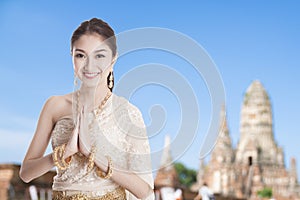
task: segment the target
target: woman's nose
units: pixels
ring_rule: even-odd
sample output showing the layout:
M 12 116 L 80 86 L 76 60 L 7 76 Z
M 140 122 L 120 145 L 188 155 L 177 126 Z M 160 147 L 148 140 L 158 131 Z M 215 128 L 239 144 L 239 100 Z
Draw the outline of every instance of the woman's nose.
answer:
M 88 56 L 85 62 L 84 69 L 86 71 L 91 71 L 95 66 L 95 61 L 89 57 Z

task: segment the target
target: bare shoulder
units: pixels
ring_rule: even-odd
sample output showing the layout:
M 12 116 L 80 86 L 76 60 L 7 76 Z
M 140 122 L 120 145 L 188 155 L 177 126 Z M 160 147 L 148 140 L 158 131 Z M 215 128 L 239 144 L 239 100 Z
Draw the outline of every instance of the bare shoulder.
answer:
M 53 122 L 55 122 L 62 117 L 72 115 L 72 93 L 67 93 L 69 94 L 61 95 L 57 95 L 49 97 L 46 102 L 44 106 L 44 109 L 47 110 L 48 114 L 51 114 Z

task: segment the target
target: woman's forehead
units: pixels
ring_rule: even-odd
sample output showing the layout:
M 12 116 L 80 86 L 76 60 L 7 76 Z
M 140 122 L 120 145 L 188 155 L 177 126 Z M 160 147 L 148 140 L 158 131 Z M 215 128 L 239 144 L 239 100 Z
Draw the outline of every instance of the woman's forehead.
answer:
M 83 34 L 78 40 L 74 42 L 74 48 L 73 48 L 76 52 L 76 48 L 78 51 L 78 49 L 85 52 L 86 53 L 92 53 L 96 51 L 111 51 L 105 40 L 101 35 L 95 34 Z

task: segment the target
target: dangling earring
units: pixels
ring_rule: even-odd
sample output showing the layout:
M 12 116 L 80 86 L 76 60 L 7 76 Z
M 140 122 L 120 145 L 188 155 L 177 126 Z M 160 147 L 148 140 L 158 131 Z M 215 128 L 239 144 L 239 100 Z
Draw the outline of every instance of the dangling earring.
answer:
M 107 78 L 107 84 L 108 88 L 112 91 L 114 84 L 114 80 L 113 71 L 110 71 L 110 72 Z

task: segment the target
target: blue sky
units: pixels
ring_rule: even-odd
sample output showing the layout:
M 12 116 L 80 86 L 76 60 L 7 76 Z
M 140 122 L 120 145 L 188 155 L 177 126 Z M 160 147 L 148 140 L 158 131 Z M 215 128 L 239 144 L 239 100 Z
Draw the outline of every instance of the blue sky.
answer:
M 260 80 L 270 95 L 274 117 L 274 135 L 278 145 L 284 147 L 285 157 L 288 166 L 290 157 L 296 157 L 298 162 L 298 175 L 300 172 L 299 125 L 300 101 L 299 87 L 300 83 L 300 63 L 299 59 L 300 51 L 300 16 L 299 11 L 300 5 L 298 1 L 193 1 L 175 3 L 174 1 L 130 1 L 114 1 L 113 3 L 96 1 L 42 1 L 11 1 L 5 0 L 0 2 L 0 69 L 0 89 L 1 93 L 0 102 L 0 163 L 21 162 L 34 131 L 40 110 L 48 97 L 52 95 L 59 95 L 73 91 L 73 72 L 71 58 L 69 54 L 69 43 L 72 32 L 82 21 L 95 17 L 101 18 L 109 23 L 114 29 L 117 34 L 134 28 L 151 27 L 161 27 L 175 30 L 192 38 L 204 48 L 215 62 L 222 77 L 226 92 L 226 108 L 231 137 L 235 146 L 239 138 L 239 127 L 240 111 L 244 92 L 253 80 Z M 198 156 L 203 135 L 208 125 L 210 112 L 209 97 L 203 80 L 199 77 L 181 60 L 167 53 L 156 51 L 146 50 L 128 55 L 118 61 L 115 67 L 115 77 L 117 81 L 128 71 L 139 65 L 153 62 L 165 64 L 179 72 L 188 80 L 197 93 L 201 113 L 199 133 L 190 147 L 180 159 L 184 164 L 197 170 L 199 163 Z M 139 90 L 130 100 L 142 110 L 146 124 L 150 123 L 149 108 L 155 104 L 163 105 L 167 112 L 167 124 L 158 136 L 150 140 L 152 149 L 160 148 L 163 144 L 163 138 L 165 134 L 170 134 L 174 139 L 180 114 L 176 100 L 172 94 L 161 87 L 153 85 Z

